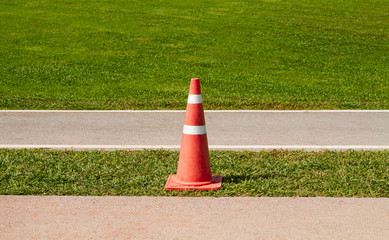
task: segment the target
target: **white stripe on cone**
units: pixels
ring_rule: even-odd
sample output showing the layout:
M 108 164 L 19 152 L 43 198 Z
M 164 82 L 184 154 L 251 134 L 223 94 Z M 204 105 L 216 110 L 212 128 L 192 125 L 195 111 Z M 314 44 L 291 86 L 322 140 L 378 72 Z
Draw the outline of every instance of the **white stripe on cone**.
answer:
M 196 126 L 184 125 L 183 132 L 184 134 L 193 135 L 199 135 L 206 134 L 206 129 L 205 125 L 200 126 Z
M 200 94 L 197 95 L 193 94 L 189 94 L 188 97 L 188 103 L 191 104 L 197 104 L 202 103 L 202 95 Z

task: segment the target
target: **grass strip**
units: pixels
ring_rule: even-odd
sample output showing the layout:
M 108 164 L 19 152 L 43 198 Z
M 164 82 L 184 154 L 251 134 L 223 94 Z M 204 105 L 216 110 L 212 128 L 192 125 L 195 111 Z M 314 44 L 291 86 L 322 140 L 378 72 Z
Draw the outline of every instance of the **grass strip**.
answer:
M 113 195 L 136 196 L 210 196 L 217 197 L 226 196 L 309 197 L 389 197 L 389 151 L 347 151 L 343 152 L 329 151 L 318 152 L 288 151 L 237 152 L 231 151 L 210 151 L 212 173 L 223 175 L 223 184 L 221 190 L 208 192 L 198 191 L 167 191 L 163 189 L 169 174 L 175 174 L 179 152 L 162 150 L 144 151 L 76 151 L 32 150 L 18 150 L 0 149 L 0 195 L 74 195 L 97 196 Z
M 271 1 L 267 0 L 147 0 L 110 0 L 100 1 L 78 0 L 15 0 L 0 2 L 0 109 L 185 109 L 190 77 L 201 78 L 205 108 L 210 109 L 389 109 L 389 20 L 389 0 L 298 0 Z

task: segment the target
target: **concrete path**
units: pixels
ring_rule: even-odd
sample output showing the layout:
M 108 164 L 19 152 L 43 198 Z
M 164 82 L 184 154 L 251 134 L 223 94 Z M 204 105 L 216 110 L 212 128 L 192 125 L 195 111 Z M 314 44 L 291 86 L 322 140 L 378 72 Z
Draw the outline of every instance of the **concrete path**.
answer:
M 301 149 L 310 150 L 331 149 L 335 150 L 354 149 L 376 150 L 389 149 L 389 111 L 381 111 L 205 111 L 208 141 L 211 149 L 259 150 L 264 149 Z M 33 148 L 116 149 L 139 149 L 156 148 L 179 149 L 181 140 L 185 111 L 0 111 L 0 148 Z
M 0 239 L 278 239 L 318 239 L 353 239 L 384 240 L 389 239 L 389 199 L 321 198 L 183 198 L 151 197 L 93 197 L 23 196 L 0 196 Z

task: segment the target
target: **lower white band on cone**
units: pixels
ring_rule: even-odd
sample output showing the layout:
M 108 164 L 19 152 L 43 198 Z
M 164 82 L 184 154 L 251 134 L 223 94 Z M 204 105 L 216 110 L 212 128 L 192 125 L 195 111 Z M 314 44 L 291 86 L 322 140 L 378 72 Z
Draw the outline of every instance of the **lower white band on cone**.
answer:
M 188 102 L 187 103 L 193 104 L 197 104 L 202 103 L 202 95 L 200 94 L 197 95 L 193 94 L 189 94 L 188 98 Z
M 184 134 L 195 135 L 199 135 L 206 134 L 206 129 L 205 125 L 200 126 L 196 126 L 184 125 L 183 132 Z

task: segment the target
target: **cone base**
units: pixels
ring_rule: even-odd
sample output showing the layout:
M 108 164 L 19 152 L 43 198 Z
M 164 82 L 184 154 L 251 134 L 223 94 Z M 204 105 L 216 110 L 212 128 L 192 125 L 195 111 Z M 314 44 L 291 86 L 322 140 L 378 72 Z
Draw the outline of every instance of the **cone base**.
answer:
M 182 191 L 187 190 L 205 190 L 203 191 L 210 190 L 216 190 L 220 188 L 222 184 L 222 177 L 219 175 L 213 175 L 212 178 L 212 183 L 198 186 L 188 185 L 184 185 L 176 182 L 177 175 L 170 175 L 166 183 L 165 188 L 167 190 L 178 190 Z

